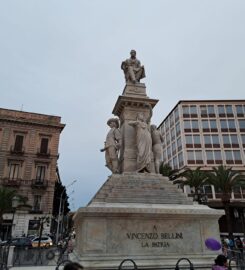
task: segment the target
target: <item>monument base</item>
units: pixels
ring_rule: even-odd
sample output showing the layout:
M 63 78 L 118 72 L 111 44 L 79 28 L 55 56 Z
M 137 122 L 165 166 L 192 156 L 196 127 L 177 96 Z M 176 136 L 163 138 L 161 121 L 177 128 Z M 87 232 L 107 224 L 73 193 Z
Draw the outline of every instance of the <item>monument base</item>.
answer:
M 219 239 L 218 218 L 223 214 L 223 210 L 215 210 L 203 205 L 194 204 L 175 186 L 165 178 L 156 174 L 128 174 L 124 175 L 112 175 L 101 188 L 87 207 L 83 207 L 78 210 L 74 217 L 76 233 L 75 260 L 77 260 L 87 269 L 117 268 L 123 259 L 133 259 L 140 268 L 174 266 L 179 258 L 185 257 L 188 258 L 196 265 L 202 266 L 211 264 L 217 253 L 209 250 L 205 247 L 205 239 L 211 237 Z M 169 202 L 164 201 L 166 197 Z

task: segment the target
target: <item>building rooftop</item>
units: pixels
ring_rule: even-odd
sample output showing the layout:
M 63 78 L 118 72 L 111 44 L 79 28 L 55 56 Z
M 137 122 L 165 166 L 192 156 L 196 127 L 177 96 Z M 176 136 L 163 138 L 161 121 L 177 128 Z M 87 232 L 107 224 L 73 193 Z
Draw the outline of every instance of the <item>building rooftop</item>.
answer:
M 0 108 L 0 121 L 8 121 L 21 123 L 38 125 L 51 126 L 63 129 L 66 125 L 61 123 L 61 117 L 59 116 L 50 115 L 35 113 L 31 112 L 27 112 L 15 110 Z

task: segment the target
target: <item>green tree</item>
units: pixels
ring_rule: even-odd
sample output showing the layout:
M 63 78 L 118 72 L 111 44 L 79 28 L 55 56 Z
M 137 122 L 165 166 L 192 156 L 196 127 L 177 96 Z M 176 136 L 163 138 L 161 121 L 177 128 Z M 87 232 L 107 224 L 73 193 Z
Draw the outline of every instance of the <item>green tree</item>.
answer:
M 178 176 L 178 172 L 180 171 L 176 169 L 172 169 L 172 168 L 167 162 L 166 164 L 162 163 L 161 163 L 159 171 L 160 171 L 160 175 L 161 174 L 164 176 L 169 177 L 169 181 L 170 179 L 171 181 L 177 178 Z
M 215 167 L 212 168 L 212 172 L 207 173 L 207 179 L 208 183 L 214 186 L 216 190 L 217 191 L 221 193 L 221 200 L 225 211 L 227 227 L 229 235 L 232 235 L 232 229 L 230 211 L 230 201 L 231 195 L 233 188 L 234 188 L 238 186 L 244 186 L 245 184 L 245 176 L 243 175 L 238 171 L 233 171 L 232 168 L 226 168 L 226 167 L 222 165 L 217 168 Z
M 187 185 L 191 187 L 189 188 L 194 188 L 194 197 L 196 201 L 198 197 L 198 192 L 199 188 L 207 182 L 207 175 L 205 171 L 201 170 L 201 167 L 197 167 L 197 168 L 193 170 L 189 168 L 188 168 L 183 172 L 179 174 L 179 178 L 173 182 L 176 183 L 174 184 L 179 183 L 184 186 L 185 185 Z
M 17 195 L 16 190 L 11 189 L 3 187 L 0 187 L 0 225 L 2 224 L 3 220 L 3 214 L 4 214 L 11 211 L 12 209 L 12 201 L 13 197 Z

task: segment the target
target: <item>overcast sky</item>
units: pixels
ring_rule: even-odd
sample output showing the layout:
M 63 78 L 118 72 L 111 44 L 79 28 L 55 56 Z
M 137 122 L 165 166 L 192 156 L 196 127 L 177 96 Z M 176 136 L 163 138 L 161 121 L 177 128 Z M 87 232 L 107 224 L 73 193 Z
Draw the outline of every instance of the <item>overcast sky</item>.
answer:
M 122 93 L 125 83 L 123 73 L 120 67 L 121 62 L 128 57 L 130 49 L 136 49 L 138 58 L 145 67 L 147 77 L 142 81 L 146 84 L 148 96 L 161 100 L 155 108 L 152 122 L 158 125 L 180 99 L 245 99 L 245 1 L 231 0 L 178 0 L 147 0 L 124 0 L 120 1 L 110 0 L 56 0 L 0 0 L 0 107 L 31 112 L 59 115 L 66 126 L 61 135 L 59 148 L 60 156 L 58 163 L 62 180 L 66 185 L 75 180 L 72 208 L 76 209 L 87 204 L 110 173 L 104 165 L 104 154 L 98 151 L 103 145 L 108 128 L 105 121 L 113 115 L 111 113 L 118 96 Z M 68 193 L 74 189 L 70 187 Z

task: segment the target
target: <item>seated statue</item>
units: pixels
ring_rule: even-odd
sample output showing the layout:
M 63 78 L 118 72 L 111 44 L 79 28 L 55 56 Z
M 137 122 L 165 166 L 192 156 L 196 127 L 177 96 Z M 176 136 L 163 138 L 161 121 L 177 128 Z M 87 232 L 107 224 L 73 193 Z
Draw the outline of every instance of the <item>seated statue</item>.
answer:
M 143 65 L 142 67 L 140 62 L 136 57 L 136 52 L 135 50 L 131 50 L 130 54 L 131 56 L 130 58 L 122 62 L 121 67 L 122 70 L 124 71 L 126 83 L 129 82 L 133 83 L 140 82 L 140 79 L 145 78 L 145 72 L 144 67 Z

